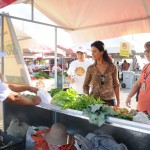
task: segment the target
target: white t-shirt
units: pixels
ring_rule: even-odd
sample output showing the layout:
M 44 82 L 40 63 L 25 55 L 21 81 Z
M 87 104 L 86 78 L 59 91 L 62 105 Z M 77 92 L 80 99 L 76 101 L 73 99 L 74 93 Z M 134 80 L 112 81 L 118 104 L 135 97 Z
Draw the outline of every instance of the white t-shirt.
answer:
M 63 70 L 58 66 L 57 65 L 57 71 L 61 72 Z M 52 68 L 52 73 L 56 72 L 55 71 L 55 67 L 56 68 L 54 65 Z
M 70 66 L 67 72 L 67 74 L 75 78 L 75 83 L 74 83 L 70 86 L 79 93 L 77 94 L 83 94 L 83 86 L 86 73 L 88 67 L 92 64 L 89 60 L 85 60 L 84 62 L 79 62 L 78 60 L 74 60 L 76 61 L 71 62 Z
M 4 101 L 8 96 L 11 92 L 11 91 L 8 86 L 8 85 L 0 81 L 0 101 Z
M 32 69 L 37 69 L 35 68 L 39 69 L 39 65 L 37 64 L 31 64 L 30 67 Z
M 30 74 L 34 73 L 33 72 L 33 71 L 30 65 L 27 66 L 27 67 Z
M 35 75 L 39 72 L 33 72 L 33 69 L 39 69 L 39 65 L 37 64 L 31 64 L 30 67 L 31 70 L 32 68 L 32 75 Z

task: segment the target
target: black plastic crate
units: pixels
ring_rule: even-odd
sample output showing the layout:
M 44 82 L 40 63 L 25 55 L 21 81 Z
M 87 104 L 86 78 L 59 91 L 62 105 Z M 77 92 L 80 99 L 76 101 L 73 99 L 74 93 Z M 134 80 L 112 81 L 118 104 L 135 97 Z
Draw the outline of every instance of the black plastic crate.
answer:
M 6 143 L 6 144 L 10 142 L 11 141 L 15 142 L 14 143 L 14 144 L 7 146 L 2 147 L 4 148 L 0 148 L 0 150 L 25 150 L 25 139 L 14 137 L 5 133 L 4 132 L 0 130 L 0 136 L 4 137 L 3 138 L 4 143 Z

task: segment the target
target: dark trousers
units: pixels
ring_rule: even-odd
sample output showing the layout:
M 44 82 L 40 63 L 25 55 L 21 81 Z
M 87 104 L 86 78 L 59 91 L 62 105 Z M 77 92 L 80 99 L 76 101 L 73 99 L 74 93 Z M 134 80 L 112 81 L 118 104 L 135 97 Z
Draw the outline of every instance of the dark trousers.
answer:
M 113 99 L 111 100 L 102 100 L 106 103 L 103 103 L 109 106 L 115 106 L 115 100 Z

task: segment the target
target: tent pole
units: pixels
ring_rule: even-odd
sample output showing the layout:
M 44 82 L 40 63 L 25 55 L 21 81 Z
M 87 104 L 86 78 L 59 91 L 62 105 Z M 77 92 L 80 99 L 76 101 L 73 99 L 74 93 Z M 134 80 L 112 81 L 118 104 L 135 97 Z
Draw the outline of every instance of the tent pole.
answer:
M 4 52 L 4 16 L 1 16 L 1 20 L 2 24 L 1 29 L 1 50 L 3 54 Z M 1 57 L 1 79 L 4 83 L 4 57 Z M 2 113 L 3 111 L 2 117 L 3 115 L 3 131 L 4 129 L 4 124 L 6 120 L 6 119 L 4 115 L 4 109 L 5 105 L 3 101 L 3 109 Z
M 34 0 L 31 0 L 31 19 L 33 22 L 34 18 Z
M 3 54 L 4 52 L 4 16 L 1 16 L 2 25 L 1 34 L 1 50 Z M 1 80 L 4 81 L 4 57 L 1 57 Z
M 55 56 L 54 60 L 55 70 L 55 77 L 54 75 L 55 79 L 55 87 L 57 87 L 57 28 L 55 26 Z

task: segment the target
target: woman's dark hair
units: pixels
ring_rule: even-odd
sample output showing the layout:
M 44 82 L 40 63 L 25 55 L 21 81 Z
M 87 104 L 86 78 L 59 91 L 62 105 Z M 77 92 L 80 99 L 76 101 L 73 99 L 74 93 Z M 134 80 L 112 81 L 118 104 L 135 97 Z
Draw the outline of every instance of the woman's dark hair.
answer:
M 106 62 L 111 63 L 112 63 L 112 61 L 104 47 L 104 43 L 101 41 L 95 41 L 95 42 L 91 44 L 91 48 L 93 46 L 97 48 L 99 51 L 103 51 L 104 53 L 103 54 L 103 58 Z

